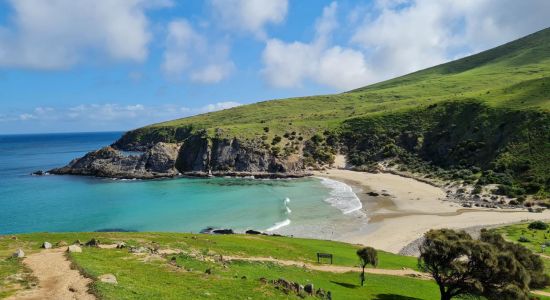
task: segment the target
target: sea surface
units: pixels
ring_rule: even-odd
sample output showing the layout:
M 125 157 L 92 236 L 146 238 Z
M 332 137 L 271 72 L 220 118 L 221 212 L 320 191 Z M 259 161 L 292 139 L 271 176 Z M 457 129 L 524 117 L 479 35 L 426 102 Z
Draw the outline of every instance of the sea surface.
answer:
M 183 178 L 156 180 L 118 180 L 64 175 L 32 176 L 32 172 L 62 166 L 88 152 L 110 144 L 121 136 L 121 132 L 103 133 L 42 134 L 30 135 L 0 135 L 0 234 L 35 232 L 88 231 L 111 230 L 198 232 L 207 227 L 230 228 L 239 231 L 250 229 L 275 232 L 281 231 L 300 234 L 300 229 L 330 231 L 330 224 L 336 224 L 349 218 L 357 218 L 356 212 L 361 209 L 361 203 L 349 186 L 333 180 L 318 178 L 268 180 L 225 178 L 202 179 L 194 178 Z M 316 236 L 313 231 L 304 236 Z

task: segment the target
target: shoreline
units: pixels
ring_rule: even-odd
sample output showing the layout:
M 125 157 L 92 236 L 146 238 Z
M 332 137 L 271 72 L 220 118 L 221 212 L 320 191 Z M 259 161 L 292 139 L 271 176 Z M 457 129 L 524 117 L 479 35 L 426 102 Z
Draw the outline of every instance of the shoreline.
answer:
M 550 220 L 550 211 L 546 210 L 540 213 L 533 213 L 523 209 L 503 209 L 465 208 L 458 204 L 450 201 L 445 201 L 445 193 L 441 188 L 411 178 L 389 173 L 369 173 L 338 169 L 329 170 L 314 172 L 314 176 L 328 178 L 346 183 L 351 186 L 363 203 L 363 210 L 368 217 L 361 229 L 350 232 L 339 232 L 335 240 L 371 246 L 388 252 L 399 253 L 403 248 L 419 239 L 427 230 L 442 228 L 460 229 L 488 227 L 535 220 Z M 369 196 L 372 191 L 379 196 Z

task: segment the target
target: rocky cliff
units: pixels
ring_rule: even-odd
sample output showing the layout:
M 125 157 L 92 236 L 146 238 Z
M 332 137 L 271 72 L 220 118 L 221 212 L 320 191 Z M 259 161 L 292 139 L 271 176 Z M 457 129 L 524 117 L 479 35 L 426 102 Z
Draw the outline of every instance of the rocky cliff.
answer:
M 117 150 L 120 140 L 112 146 L 88 153 L 84 157 L 73 160 L 67 166 L 48 171 L 53 174 L 62 174 L 83 175 L 114 178 L 130 178 L 147 179 L 165 177 L 171 177 L 179 175 L 200 176 L 253 176 L 261 178 L 303 177 L 308 175 L 304 170 L 303 161 L 299 155 L 292 155 L 284 158 L 280 158 L 274 155 L 267 149 L 262 148 L 262 145 L 249 141 L 243 142 L 237 139 L 231 139 L 209 138 L 202 134 L 190 135 L 183 143 L 172 143 L 158 142 L 152 146 L 136 143 L 130 145 L 124 145 L 123 149 L 145 151 L 140 155 L 125 155 L 123 151 Z
M 88 153 L 84 157 L 73 160 L 67 166 L 48 171 L 53 174 L 60 174 L 83 175 L 114 178 L 130 178 L 147 179 L 163 177 L 171 177 L 175 176 L 179 173 L 175 167 L 177 157 L 180 144 L 172 143 L 165 143 L 159 142 L 141 155 L 126 155 L 122 152 L 111 147 L 106 147 L 99 150 Z

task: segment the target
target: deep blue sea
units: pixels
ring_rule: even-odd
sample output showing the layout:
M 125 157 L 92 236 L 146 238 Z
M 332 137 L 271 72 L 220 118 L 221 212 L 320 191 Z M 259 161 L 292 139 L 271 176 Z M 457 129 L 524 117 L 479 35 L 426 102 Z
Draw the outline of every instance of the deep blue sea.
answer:
M 120 132 L 106 133 L 41 134 L 33 135 L 0 135 L 0 234 L 46 231 L 51 232 L 112 230 L 197 232 L 207 227 L 232 228 L 239 231 L 250 229 L 263 230 L 278 230 L 301 226 L 305 228 L 315 228 L 316 224 L 346 217 L 346 213 L 357 208 L 360 203 L 349 187 L 339 182 L 316 178 L 285 180 L 266 180 L 223 178 L 205 179 L 183 178 L 145 181 L 141 180 L 117 180 L 65 175 L 31 176 L 32 171 L 45 170 L 64 165 L 87 152 L 110 144 L 121 136 Z

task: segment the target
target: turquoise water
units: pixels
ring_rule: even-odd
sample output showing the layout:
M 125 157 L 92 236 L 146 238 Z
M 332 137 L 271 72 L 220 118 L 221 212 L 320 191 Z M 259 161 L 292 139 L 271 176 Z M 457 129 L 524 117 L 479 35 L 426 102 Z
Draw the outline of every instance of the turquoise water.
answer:
M 44 170 L 63 165 L 87 152 L 112 143 L 122 133 L 82 133 L 74 134 L 21 135 L 0 136 L 0 234 L 45 231 L 94 231 L 101 230 L 174 231 L 197 232 L 209 226 L 239 230 L 254 229 L 260 230 L 273 229 L 287 225 L 313 223 L 317 221 L 344 217 L 342 205 L 334 195 L 338 190 L 315 178 L 288 180 L 264 180 L 221 178 L 209 179 L 180 178 L 176 179 L 147 181 L 133 180 L 116 180 L 74 176 L 30 176 L 31 171 Z

